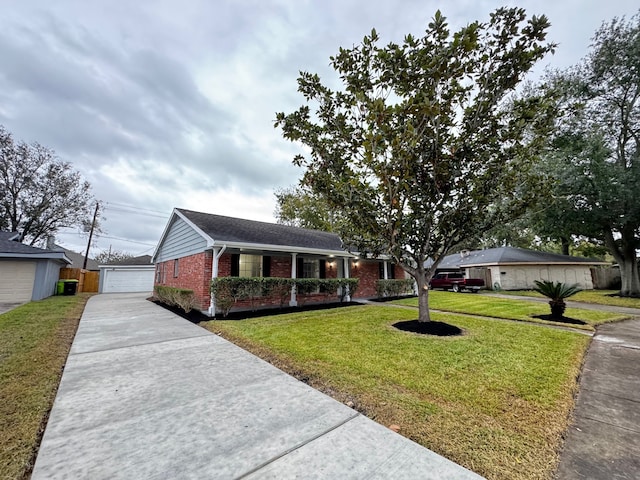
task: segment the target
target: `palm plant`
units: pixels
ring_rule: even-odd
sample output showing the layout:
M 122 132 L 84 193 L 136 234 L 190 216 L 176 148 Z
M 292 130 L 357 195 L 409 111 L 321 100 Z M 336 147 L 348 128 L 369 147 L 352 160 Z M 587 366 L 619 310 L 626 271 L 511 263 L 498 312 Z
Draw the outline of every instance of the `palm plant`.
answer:
M 563 317 L 566 307 L 565 299 L 574 295 L 583 290 L 576 284 L 569 285 L 561 282 L 545 281 L 535 281 L 536 286 L 535 290 L 550 299 L 549 304 L 551 308 L 551 318 L 561 320 Z

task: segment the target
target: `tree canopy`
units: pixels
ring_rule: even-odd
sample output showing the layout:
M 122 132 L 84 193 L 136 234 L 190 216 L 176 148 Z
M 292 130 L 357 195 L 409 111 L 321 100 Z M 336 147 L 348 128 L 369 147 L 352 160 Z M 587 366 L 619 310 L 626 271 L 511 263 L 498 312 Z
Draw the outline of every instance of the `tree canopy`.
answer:
M 558 99 L 558 120 L 551 141 L 551 150 L 544 163 L 554 179 L 553 200 L 543 212 L 547 219 L 560 219 L 555 228 L 561 231 L 583 236 L 606 246 L 620 267 L 622 279 L 621 296 L 640 296 L 637 251 L 640 247 L 640 202 L 637 197 L 640 190 L 640 13 L 628 20 L 616 18 L 602 25 L 593 38 L 590 52 L 580 64 L 568 70 L 551 74 L 543 88 Z
M 420 321 L 428 321 L 428 283 L 441 259 L 457 244 L 520 211 L 527 199 L 520 194 L 522 184 L 529 182 L 532 146 L 544 124 L 539 120 L 540 100 L 530 96 L 518 101 L 510 95 L 535 63 L 555 47 L 545 41 L 549 23 L 544 15 L 528 17 L 521 8 L 500 8 L 491 14 L 488 22 L 474 22 L 452 34 L 444 17 L 438 10 L 421 38 L 407 35 L 402 43 L 379 46 L 379 37 L 375 29 L 354 48 L 342 49 L 330 62 L 342 81 L 343 89 L 334 91 L 322 83 L 318 75 L 301 71 L 297 84 L 307 103 L 291 114 L 277 113 L 276 126 L 281 127 L 285 138 L 309 146 L 309 156 L 298 155 L 293 162 L 306 168 L 303 183 L 349 219 L 338 229 L 344 241 L 363 255 L 387 254 L 418 282 Z M 434 260 L 430 267 L 424 267 L 427 258 Z
M 276 190 L 275 195 L 277 203 L 275 212 L 275 216 L 278 223 L 293 226 L 330 232 L 337 231 L 342 220 L 340 216 L 340 212 L 330 207 L 327 201 L 307 187 L 303 186 L 299 186 Z
M 76 226 L 81 227 L 91 223 L 91 205 L 94 201 L 88 182 L 82 179 L 81 174 L 73 170 L 70 164 L 57 158 L 52 150 L 36 143 L 31 145 L 21 142 L 16 143 L 10 133 L 0 126 L 0 229 L 18 232 L 31 245 L 54 235 L 60 228 Z
M 93 259 L 100 264 L 117 264 L 136 257 L 132 254 L 124 251 L 114 250 L 108 249 L 110 250 L 103 250 L 97 254 Z

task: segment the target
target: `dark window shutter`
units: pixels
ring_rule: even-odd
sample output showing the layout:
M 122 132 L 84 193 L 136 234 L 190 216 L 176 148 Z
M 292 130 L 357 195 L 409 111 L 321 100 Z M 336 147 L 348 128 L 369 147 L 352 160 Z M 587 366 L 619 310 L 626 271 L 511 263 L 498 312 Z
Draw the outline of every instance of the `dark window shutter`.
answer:
M 389 279 L 395 279 L 395 264 L 391 263 L 389 263 L 388 266 L 388 275 Z
M 380 262 L 379 265 L 379 279 L 384 279 L 384 262 Z
M 265 277 L 271 277 L 271 257 L 269 256 L 263 256 L 262 263 L 262 276 Z
M 319 278 L 323 279 L 326 278 L 326 260 L 322 259 L 320 259 L 319 262 Z
M 238 254 L 232 254 L 231 257 L 231 276 L 234 277 L 238 277 L 239 275 L 239 265 L 240 255 Z
M 296 277 L 299 278 L 304 278 L 304 263 L 302 258 L 297 258 Z

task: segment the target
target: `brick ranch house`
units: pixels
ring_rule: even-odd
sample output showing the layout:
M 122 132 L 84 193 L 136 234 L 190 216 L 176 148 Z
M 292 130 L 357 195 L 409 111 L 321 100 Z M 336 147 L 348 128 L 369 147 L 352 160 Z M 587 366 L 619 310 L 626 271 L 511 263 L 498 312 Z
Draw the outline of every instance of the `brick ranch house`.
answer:
M 337 234 L 277 224 L 229 217 L 175 208 L 171 215 L 152 258 L 156 268 L 154 284 L 193 290 L 200 310 L 211 317 L 216 313 L 215 301 L 210 292 L 211 280 L 218 277 L 342 278 L 359 278 L 359 285 L 355 292 L 351 292 L 351 298 L 372 298 L 376 296 L 377 281 L 381 279 L 405 278 L 405 272 L 398 266 L 385 259 L 362 259 L 347 251 Z M 338 300 L 337 295 L 329 298 L 322 294 L 297 295 L 293 288 L 288 305 L 296 306 L 301 299 L 305 304 Z M 257 307 L 262 308 L 280 306 L 280 299 L 262 296 Z M 239 302 L 234 306 L 235 311 L 249 308 L 249 302 Z

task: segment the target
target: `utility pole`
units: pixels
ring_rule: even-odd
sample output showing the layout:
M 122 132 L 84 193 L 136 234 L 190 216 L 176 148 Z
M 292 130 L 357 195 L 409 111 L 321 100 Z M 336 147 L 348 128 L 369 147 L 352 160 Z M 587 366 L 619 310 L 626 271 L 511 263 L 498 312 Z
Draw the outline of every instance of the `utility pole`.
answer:
M 97 201 L 90 230 L 88 243 L 87 247 L 83 264 L 83 269 L 86 270 L 87 262 L 92 239 L 93 232 L 95 227 L 97 215 L 98 214 L 99 204 Z

